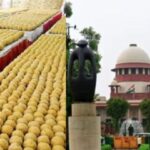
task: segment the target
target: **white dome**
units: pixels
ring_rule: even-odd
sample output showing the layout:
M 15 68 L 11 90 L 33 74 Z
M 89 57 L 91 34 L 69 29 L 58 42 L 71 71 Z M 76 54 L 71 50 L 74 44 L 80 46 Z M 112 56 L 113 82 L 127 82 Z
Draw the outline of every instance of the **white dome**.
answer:
M 114 79 L 111 84 L 113 86 L 119 85 L 118 84 L 118 82 Z
M 150 65 L 150 59 L 148 55 L 145 51 L 138 47 L 137 46 L 136 44 L 131 44 L 129 48 L 122 52 L 117 61 L 117 64 L 128 63 L 149 63 Z

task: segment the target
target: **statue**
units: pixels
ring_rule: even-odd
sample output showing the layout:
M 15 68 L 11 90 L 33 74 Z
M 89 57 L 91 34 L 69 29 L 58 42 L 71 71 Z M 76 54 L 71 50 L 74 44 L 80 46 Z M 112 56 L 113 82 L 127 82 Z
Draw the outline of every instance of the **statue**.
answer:
M 133 126 L 132 125 L 131 123 L 128 129 L 129 135 L 129 136 L 133 136 L 134 130 Z
M 71 91 L 72 97 L 74 103 L 79 102 L 93 102 L 94 92 L 95 94 L 96 76 L 96 65 L 93 53 L 91 49 L 86 46 L 88 45 L 87 41 L 83 40 L 82 40 L 78 42 L 78 48 L 73 51 L 70 58 L 69 63 L 69 76 L 68 74 Z M 79 65 L 78 71 L 76 76 L 73 75 L 73 69 L 75 60 L 76 61 L 78 61 Z M 85 63 L 87 60 L 89 61 L 91 65 L 91 69 L 90 74 L 85 72 Z
M 88 43 L 86 41 L 82 40 L 78 42 L 78 48 L 73 51 L 70 58 L 68 73 L 69 73 L 68 78 L 69 85 L 72 97 L 72 115 L 69 119 L 69 149 L 72 150 L 100 150 L 101 145 L 100 136 L 100 117 L 96 116 L 96 106 L 94 102 L 94 97 L 96 81 L 96 65 L 94 57 L 94 55 L 91 50 L 87 47 Z M 76 61 L 77 63 L 79 65 L 76 65 Z

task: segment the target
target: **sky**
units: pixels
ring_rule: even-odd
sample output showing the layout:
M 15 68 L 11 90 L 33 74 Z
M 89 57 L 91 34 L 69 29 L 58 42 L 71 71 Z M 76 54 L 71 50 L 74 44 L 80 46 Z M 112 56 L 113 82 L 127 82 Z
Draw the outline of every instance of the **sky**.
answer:
M 71 37 L 77 40 L 83 39 L 79 33 L 84 27 L 92 26 L 96 32 L 101 33 L 101 40 L 99 46 L 99 52 L 102 56 L 101 64 L 102 68 L 101 69 L 101 73 L 98 74 L 97 78 L 96 93 L 98 93 L 102 96 L 109 98 L 110 94 L 110 90 L 108 86 L 112 81 L 114 77 L 114 73 L 110 69 L 114 68 L 118 57 L 122 51 L 128 48 L 129 44 L 135 43 L 144 50 L 150 55 L 150 0 L 69 0 L 72 4 L 73 12 L 73 16 L 66 21 L 73 25 L 77 25 L 77 30 L 71 30 Z

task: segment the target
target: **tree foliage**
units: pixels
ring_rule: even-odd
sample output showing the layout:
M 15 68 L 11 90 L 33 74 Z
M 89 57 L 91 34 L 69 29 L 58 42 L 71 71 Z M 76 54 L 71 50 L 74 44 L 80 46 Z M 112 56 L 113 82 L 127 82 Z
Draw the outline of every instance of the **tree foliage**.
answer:
M 91 49 L 97 51 L 98 49 L 98 45 L 100 41 L 101 37 L 99 33 L 96 33 L 92 27 L 87 27 L 89 28 L 85 28 L 80 32 L 83 37 L 89 42 L 89 45 Z
M 92 27 L 88 27 L 86 28 L 85 28 L 80 32 L 83 37 L 88 41 L 89 45 L 89 46 L 94 52 L 95 57 L 96 61 L 96 65 L 97 73 L 100 72 L 101 64 L 100 66 L 101 56 L 98 52 L 98 47 L 101 37 L 101 35 L 95 31 L 94 30 Z M 88 66 L 87 64 L 87 68 L 88 70 Z
M 119 122 L 121 118 L 125 116 L 129 107 L 129 105 L 127 101 L 123 99 L 119 98 L 110 98 L 108 102 L 107 103 L 107 111 L 108 117 L 109 115 L 112 119 L 114 127 L 117 133 L 119 130 Z
M 95 55 L 96 65 L 96 69 L 97 73 L 99 73 L 101 68 L 100 62 L 102 57 L 101 56 L 97 51 L 94 55 Z
M 98 93 L 94 95 L 94 100 L 96 101 L 101 99 L 100 95 Z
M 64 12 L 67 18 L 70 18 L 72 16 L 73 12 L 72 11 L 72 6 L 71 8 L 72 4 L 71 2 L 66 2 L 64 8 Z
M 146 128 L 149 133 L 150 131 L 150 99 L 145 99 L 145 100 L 141 102 L 140 107 L 141 111 L 144 117 L 145 115 L 146 118 Z
M 70 49 L 75 49 L 76 47 L 76 41 L 74 39 L 70 39 L 69 48 Z

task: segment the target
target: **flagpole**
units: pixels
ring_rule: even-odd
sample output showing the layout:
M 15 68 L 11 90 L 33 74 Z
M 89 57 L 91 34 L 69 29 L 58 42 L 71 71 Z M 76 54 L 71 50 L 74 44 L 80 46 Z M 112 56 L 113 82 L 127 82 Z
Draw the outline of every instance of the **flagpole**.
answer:
M 135 90 L 132 94 L 132 98 L 134 101 L 135 97 Z

